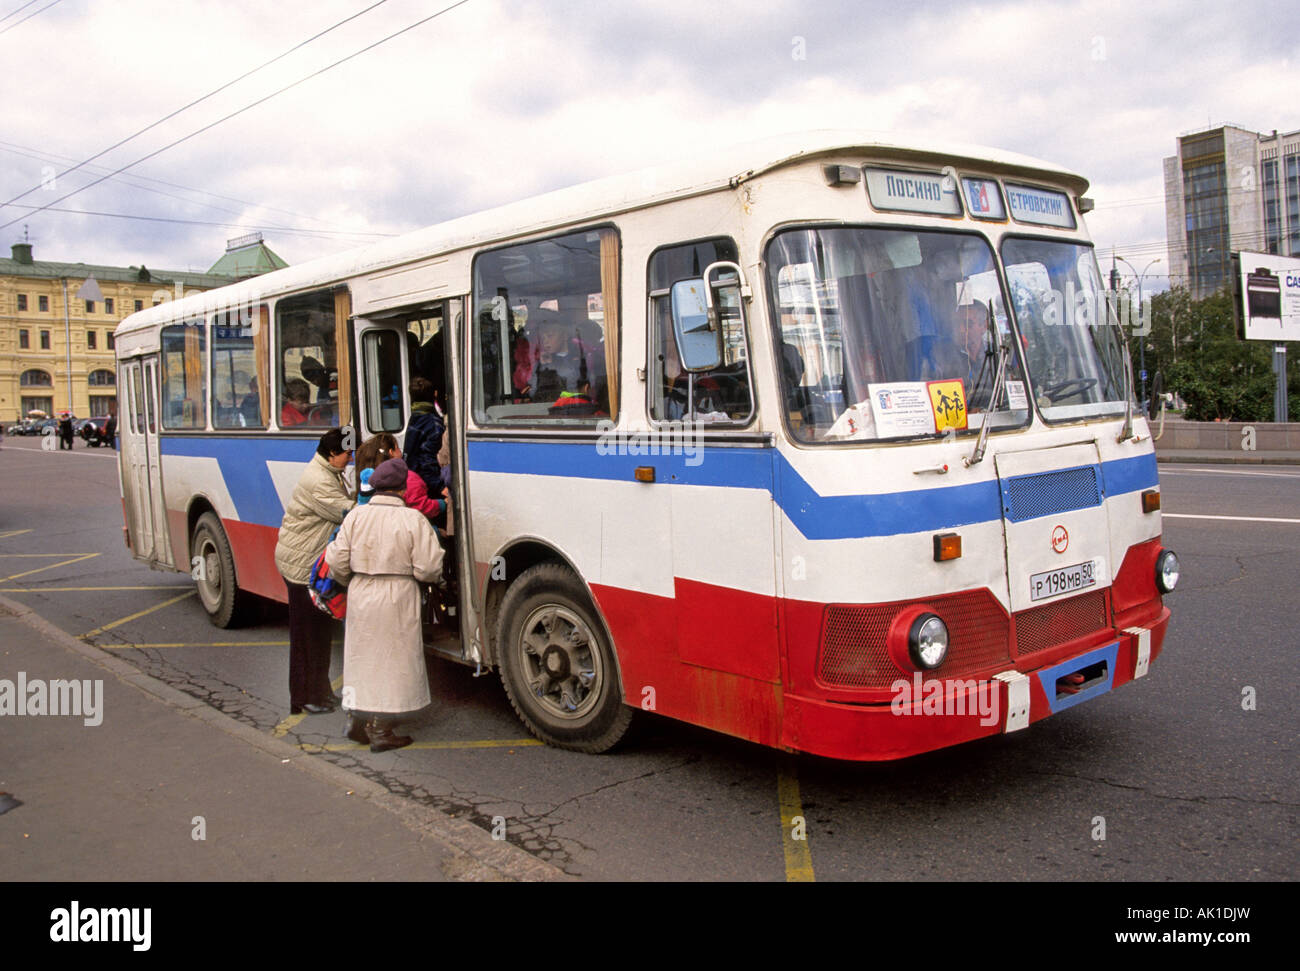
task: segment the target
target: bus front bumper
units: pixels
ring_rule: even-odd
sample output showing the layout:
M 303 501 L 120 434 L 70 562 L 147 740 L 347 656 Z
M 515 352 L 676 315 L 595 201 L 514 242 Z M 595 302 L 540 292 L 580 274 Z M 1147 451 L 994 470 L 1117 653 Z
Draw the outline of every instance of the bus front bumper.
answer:
M 919 675 L 894 681 L 892 702 L 879 704 L 838 703 L 786 694 L 782 744 L 789 749 L 836 759 L 866 761 L 898 759 L 989 736 L 1018 731 L 1039 720 L 1089 700 L 1144 675 L 1161 650 L 1170 615 L 1164 607 L 1150 625 L 1120 629 L 1104 644 L 1083 650 L 1045 666 L 1024 671 L 1013 668 L 986 679 L 930 679 L 923 682 Z

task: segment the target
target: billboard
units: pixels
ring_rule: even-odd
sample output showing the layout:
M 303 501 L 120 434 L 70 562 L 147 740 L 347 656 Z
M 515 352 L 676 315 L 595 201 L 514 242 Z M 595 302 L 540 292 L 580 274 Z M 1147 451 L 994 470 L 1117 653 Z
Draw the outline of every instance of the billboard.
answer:
M 1264 254 L 1241 252 L 1239 256 L 1239 276 L 1238 283 L 1244 326 L 1244 337 L 1249 340 L 1286 341 L 1300 341 L 1300 259 Z

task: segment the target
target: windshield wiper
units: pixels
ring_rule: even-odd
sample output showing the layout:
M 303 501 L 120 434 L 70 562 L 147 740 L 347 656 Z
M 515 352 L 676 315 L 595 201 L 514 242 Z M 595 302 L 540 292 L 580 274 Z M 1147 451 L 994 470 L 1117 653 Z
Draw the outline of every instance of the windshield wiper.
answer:
M 1133 426 L 1133 384 L 1131 354 L 1126 339 L 1121 338 L 1122 342 L 1122 365 L 1124 370 L 1125 384 L 1124 390 L 1125 400 L 1125 420 L 1117 440 L 1119 444 L 1135 437 Z
M 1000 334 L 994 316 L 992 299 L 988 304 L 988 325 L 992 341 L 997 348 L 996 371 L 988 409 L 984 416 L 975 448 L 971 455 L 963 459 L 964 465 L 968 467 L 982 461 L 986 448 L 988 435 L 991 428 L 993 413 L 996 409 L 1005 380 L 1007 362 L 1011 351 L 1010 334 L 1004 335 Z
M 1125 413 L 1124 423 L 1116 442 L 1122 443 L 1134 437 L 1132 404 L 1133 396 L 1133 381 L 1131 355 L 1125 334 L 1110 300 L 1105 301 L 1108 320 L 1121 346 L 1121 365 L 1123 369 L 1124 383 Z M 1104 366 L 1105 357 L 1098 352 L 1098 361 Z

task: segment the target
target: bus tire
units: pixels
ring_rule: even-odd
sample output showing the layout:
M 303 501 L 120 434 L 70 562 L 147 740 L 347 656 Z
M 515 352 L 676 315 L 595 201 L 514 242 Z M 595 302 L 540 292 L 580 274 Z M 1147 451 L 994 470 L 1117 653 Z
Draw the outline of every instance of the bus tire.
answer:
M 244 613 L 248 597 L 238 590 L 232 553 L 227 537 L 218 517 L 212 512 L 206 512 L 198 519 L 191 539 L 191 572 L 196 582 L 199 598 L 212 624 L 223 629 L 236 626 Z
M 615 653 L 581 582 L 570 569 L 558 563 L 544 562 L 527 569 L 510 585 L 502 601 L 498 640 L 498 657 L 503 684 L 515 712 L 533 735 L 552 746 L 587 753 L 601 753 L 612 749 L 625 735 L 634 711 L 624 704 Z

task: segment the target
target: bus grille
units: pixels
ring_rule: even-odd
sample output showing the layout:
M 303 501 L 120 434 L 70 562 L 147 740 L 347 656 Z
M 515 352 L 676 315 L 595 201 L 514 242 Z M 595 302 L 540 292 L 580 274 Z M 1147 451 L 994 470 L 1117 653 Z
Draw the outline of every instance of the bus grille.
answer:
M 1018 654 L 1022 656 L 1044 650 L 1097 632 L 1108 626 L 1104 591 L 1095 591 L 1019 612 L 1015 616 L 1015 622 Z
M 1008 521 L 1017 522 L 1100 505 L 1101 497 L 1096 466 L 1084 466 L 1076 468 L 1037 474 L 1018 476 L 1003 480 L 1004 511 Z
M 825 611 L 818 664 L 818 678 L 830 686 L 886 690 L 896 679 L 908 676 L 889 659 L 886 637 L 890 623 L 901 610 L 914 604 L 926 604 L 942 617 L 950 632 L 951 651 L 943 665 L 926 677 L 957 677 L 1009 660 L 1009 622 L 1006 613 L 987 589 L 916 600 L 874 605 L 829 605 Z

